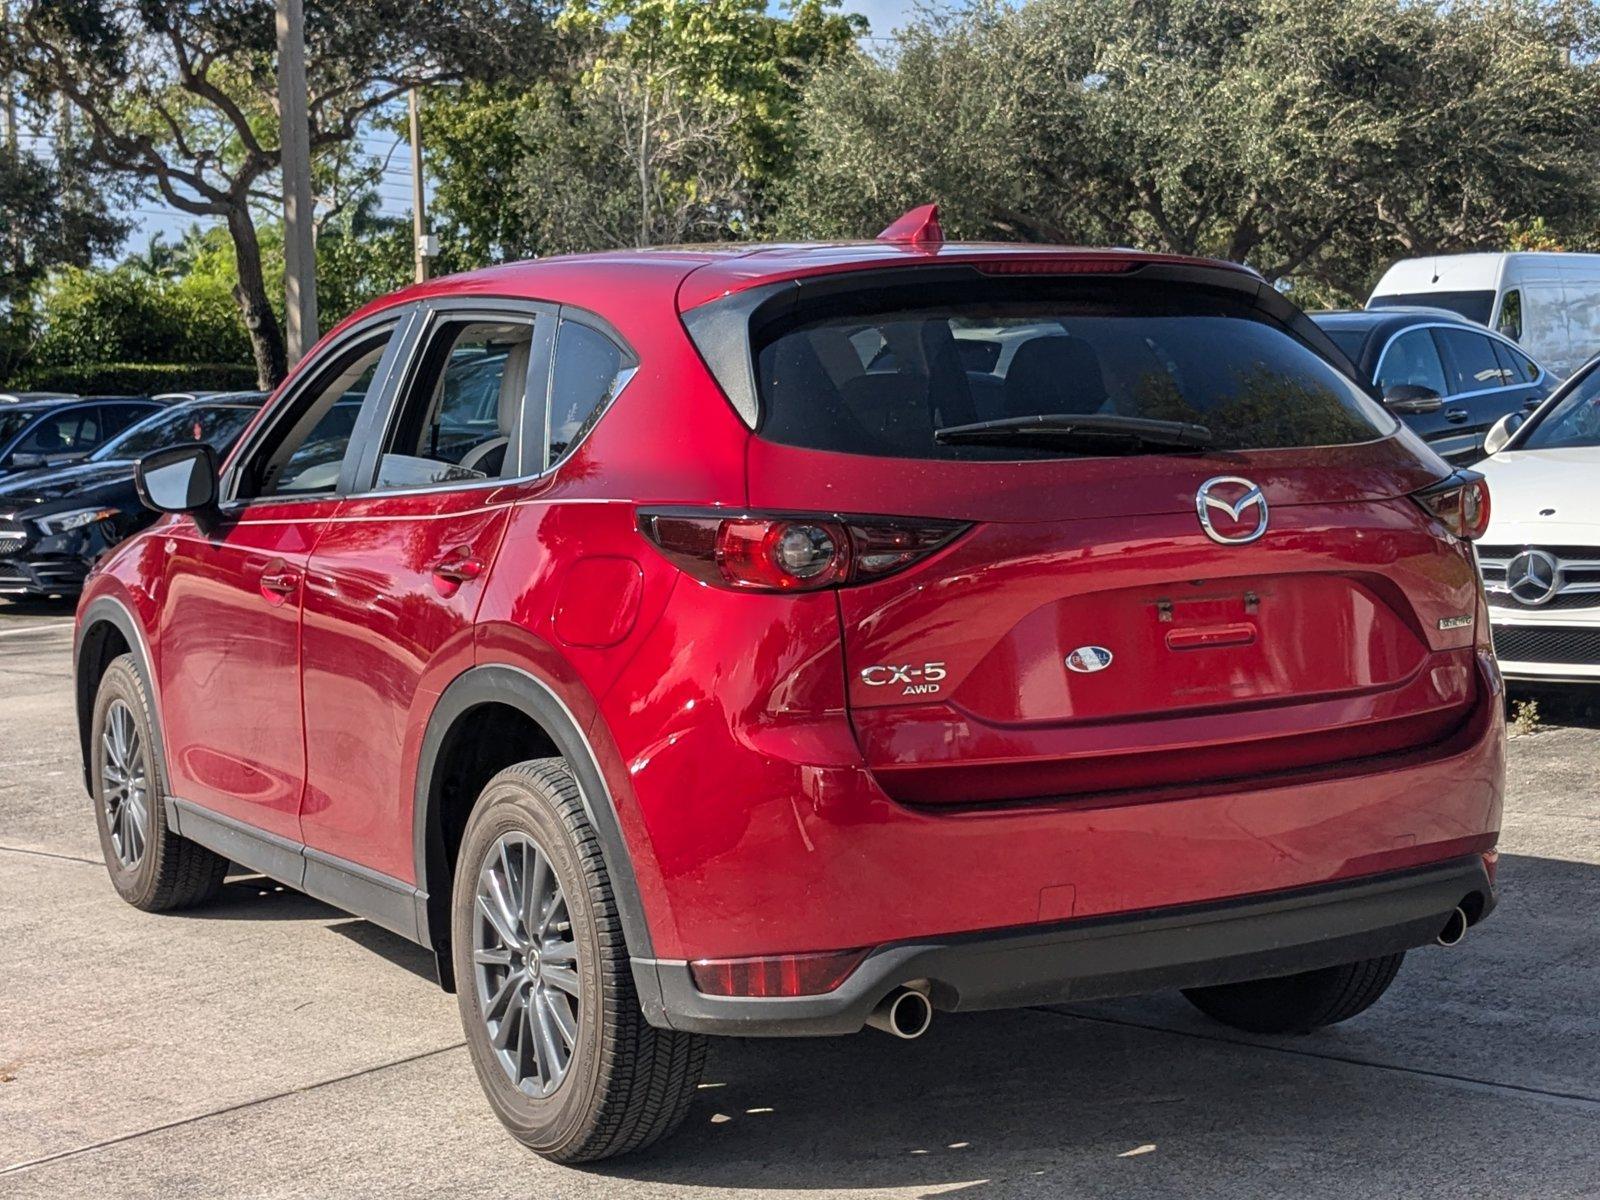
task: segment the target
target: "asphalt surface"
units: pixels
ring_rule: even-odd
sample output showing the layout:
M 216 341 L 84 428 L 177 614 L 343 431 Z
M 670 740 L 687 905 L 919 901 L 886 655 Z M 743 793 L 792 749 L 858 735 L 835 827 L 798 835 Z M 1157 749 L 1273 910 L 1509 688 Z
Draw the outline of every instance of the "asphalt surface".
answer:
M 647 1154 L 580 1171 L 542 1163 L 506 1137 L 482 1100 L 461 1042 L 453 999 L 435 988 L 424 953 L 380 929 L 258 879 L 232 880 L 222 903 L 197 914 L 152 917 L 121 904 L 107 881 L 78 769 L 69 695 L 69 608 L 0 604 L 0 1197 L 361 1196 L 636 1197 L 722 1195 L 1037 1197 L 1600 1197 L 1600 717 L 1582 701 L 1543 696 L 1541 729 L 1514 740 L 1498 914 L 1457 948 L 1414 952 L 1386 999 L 1352 1023 L 1300 1039 L 1243 1036 L 1206 1022 L 1177 996 L 995 1015 L 941 1016 L 925 1038 L 905 1044 L 871 1031 L 840 1040 L 717 1043 L 694 1113 L 676 1139 Z

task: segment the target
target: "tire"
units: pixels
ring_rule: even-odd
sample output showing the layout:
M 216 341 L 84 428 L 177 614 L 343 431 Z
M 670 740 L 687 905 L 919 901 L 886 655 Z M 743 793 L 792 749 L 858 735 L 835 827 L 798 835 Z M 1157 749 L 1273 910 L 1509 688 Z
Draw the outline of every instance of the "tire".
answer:
M 1393 981 L 1405 957 L 1404 952 L 1283 977 L 1188 989 L 1183 994 L 1195 1007 L 1216 1021 L 1248 1032 L 1270 1034 L 1300 1034 L 1350 1019 L 1367 1009 L 1381 997 Z
M 166 782 L 156 755 L 152 705 L 130 654 L 113 659 L 99 682 L 92 715 L 90 745 L 90 785 L 102 851 L 114 888 L 126 902 L 146 912 L 165 911 L 195 906 L 215 898 L 228 871 L 229 861 L 169 830 L 165 817 Z
M 590 1162 L 642 1149 L 673 1132 L 686 1117 L 705 1064 L 705 1037 L 656 1029 L 645 1021 L 638 1001 L 614 896 L 595 832 L 586 817 L 575 778 L 561 759 L 542 759 L 511 766 L 490 780 L 469 816 L 456 866 L 452 900 L 452 951 L 459 1007 L 474 1068 L 496 1115 L 517 1140 L 547 1159 L 562 1163 Z M 497 894 L 513 899 L 491 920 L 488 907 Z M 551 895 L 543 887 L 552 877 L 559 892 Z

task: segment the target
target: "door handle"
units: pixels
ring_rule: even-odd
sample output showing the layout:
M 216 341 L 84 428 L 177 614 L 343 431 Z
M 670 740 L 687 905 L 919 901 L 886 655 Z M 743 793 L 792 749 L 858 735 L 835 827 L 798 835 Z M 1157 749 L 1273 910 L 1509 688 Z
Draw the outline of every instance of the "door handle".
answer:
M 285 565 L 280 562 L 270 567 L 260 576 L 259 587 L 262 594 L 269 602 L 275 605 L 283 603 L 299 586 L 303 577 L 299 569 Z
M 443 595 L 450 596 L 463 584 L 479 578 L 485 569 L 485 565 L 469 546 L 463 546 L 448 554 L 433 566 L 432 573 L 436 589 Z
M 1469 411 L 1465 408 L 1455 408 L 1447 411 L 1445 415 L 1447 420 L 1452 423 L 1458 424 L 1467 422 L 1470 416 Z

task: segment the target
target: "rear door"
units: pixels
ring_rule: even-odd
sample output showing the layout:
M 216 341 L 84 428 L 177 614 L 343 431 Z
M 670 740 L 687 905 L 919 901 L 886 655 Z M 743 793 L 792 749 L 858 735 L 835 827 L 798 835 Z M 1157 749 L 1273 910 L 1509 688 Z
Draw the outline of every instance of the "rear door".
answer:
M 1269 312 L 1204 288 L 1077 281 L 1053 283 L 831 298 L 813 320 L 787 315 L 756 339 L 762 408 L 749 459 L 751 508 L 953 518 L 972 527 L 944 550 L 898 575 L 838 591 L 850 713 L 866 761 L 893 798 L 930 805 L 1083 800 L 1308 770 L 1432 744 L 1466 719 L 1475 695 L 1471 622 L 1477 589 L 1469 553 L 1439 532 L 1408 494 L 1440 477 L 1397 436 L 1393 420 L 1287 327 L 1296 314 Z M 1013 440 L 964 440 L 981 395 L 989 409 L 1022 421 L 1071 416 L 1181 421 L 1210 430 L 1205 451 L 1022 435 Z M 959 348 L 967 338 L 1003 344 L 993 370 Z
M 1449 389 L 1444 412 L 1453 431 L 1463 439 L 1464 449 L 1451 456 L 1471 459 L 1481 456 L 1483 441 L 1489 431 L 1500 418 L 1522 407 L 1529 394 L 1507 368 L 1493 337 L 1466 327 L 1438 326 L 1432 332 L 1440 350 Z

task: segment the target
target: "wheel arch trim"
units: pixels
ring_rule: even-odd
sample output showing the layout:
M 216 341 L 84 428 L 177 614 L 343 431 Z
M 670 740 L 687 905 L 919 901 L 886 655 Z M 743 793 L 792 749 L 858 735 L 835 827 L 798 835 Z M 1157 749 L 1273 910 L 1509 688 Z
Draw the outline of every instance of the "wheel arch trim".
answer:
M 89 742 L 95 696 L 83 692 L 82 659 L 85 645 L 97 627 L 109 625 L 116 629 L 128 647 L 151 703 L 150 718 L 156 734 L 154 750 L 159 759 L 158 765 L 162 779 L 170 779 L 160 689 L 145 631 L 134 613 L 117 596 L 100 595 L 80 611 L 73 646 L 73 691 L 82 769 L 86 790 L 90 785 Z
M 525 669 L 504 664 L 482 664 L 459 674 L 441 693 L 428 720 L 419 751 L 414 790 L 413 819 L 414 868 L 421 897 L 422 938 L 437 949 L 443 945 L 440 934 L 448 929 L 448 895 L 435 895 L 431 885 L 445 865 L 438 860 L 443 848 L 436 838 L 433 784 L 445 738 L 467 712 L 489 702 L 520 710 L 549 736 L 575 776 L 585 813 L 596 832 L 616 902 L 627 948 L 632 958 L 651 958 L 653 944 L 638 883 L 613 799 L 590 740 L 572 710 L 549 683 Z

